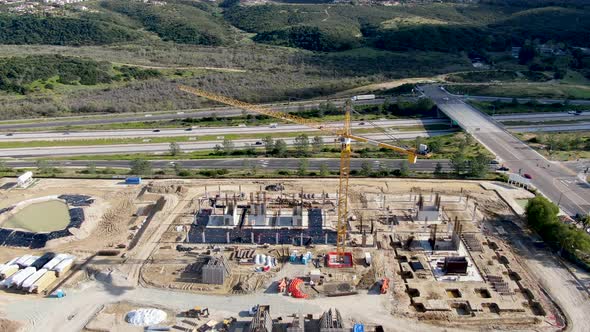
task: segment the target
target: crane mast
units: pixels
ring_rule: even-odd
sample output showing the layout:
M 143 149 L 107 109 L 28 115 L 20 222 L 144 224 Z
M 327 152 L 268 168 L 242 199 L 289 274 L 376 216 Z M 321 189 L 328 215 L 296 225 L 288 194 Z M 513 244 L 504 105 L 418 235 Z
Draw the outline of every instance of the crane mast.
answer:
M 350 166 L 352 154 L 351 142 L 353 140 L 392 150 L 407 155 L 407 158 L 410 163 L 415 163 L 417 159 L 416 150 L 396 146 L 359 136 L 353 135 L 351 131 L 351 115 L 352 107 L 351 100 L 347 100 L 345 104 L 345 115 L 343 127 L 336 128 L 327 126 L 319 122 L 294 115 L 278 111 L 262 106 L 251 104 L 225 96 L 195 88 L 181 85 L 179 89 L 191 94 L 248 111 L 259 113 L 286 121 L 307 126 L 339 137 L 341 143 L 340 166 L 338 201 L 338 217 L 336 229 L 337 233 L 337 252 L 338 258 L 341 262 L 344 258 L 347 233 L 348 215 L 348 198 L 349 180 L 351 168 Z

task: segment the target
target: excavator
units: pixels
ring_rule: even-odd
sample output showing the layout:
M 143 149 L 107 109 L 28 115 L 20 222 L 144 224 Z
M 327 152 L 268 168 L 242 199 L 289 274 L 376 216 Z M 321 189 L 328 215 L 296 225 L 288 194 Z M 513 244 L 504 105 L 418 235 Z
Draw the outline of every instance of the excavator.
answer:
M 342 127 L 334 127 L 317 121 L 312 119 L 308 119 L 292 114 L 282 112 L 263 106 L 248 103 L 229 97 L 210 92 L 200 89 L 183 85 L 179 85 L 179 89 L 187 93 L 241 109 L 247 111 L 254 112 L 276 118 L 284 121 L 307 126 L 314 129 L 339 137 L 341 145 L 339 186 L 338 199 L 337 240 L 337 255 L 339 261 L 344 261 L 345 257 L 345 249 L 348 230 L 347 231 L 348 211 L 348 198 L 349 178 L 351 169 L 350 165 L 352 154 L 352 149 L 351 144 L 353 140 L 358 142 L 365 143 L 382 148 L 388 149 L 407 156 L 408 162 L 412 164 L 416 163 L 417 157 L 417 151 L 413 148 L 402 147 L 380 142 L 375 140 L 352 134 L 351 127 L 352 99 L 346 100 L 345 105 L 344 123 Z M 388 134 L 384 129 L 383 133 Z

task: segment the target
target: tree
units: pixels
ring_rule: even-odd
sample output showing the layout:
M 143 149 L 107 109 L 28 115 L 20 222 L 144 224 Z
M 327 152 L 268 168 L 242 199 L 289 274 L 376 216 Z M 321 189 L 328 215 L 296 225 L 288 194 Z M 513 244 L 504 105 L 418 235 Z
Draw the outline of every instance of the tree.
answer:
M 519 57 L 519 63 L 522 64 L 527 64 L 533 60 L 536 55 L 536 50 L 534 46 L 530 44 L 525 44 L 527 45 L 522 46 L 519 52 L 518 59 Z
M 184 168 L 183 168 L 181 163 L 177 162 L 174 162 L 173 165 L 173 169 L 176 175 L 181 175 L 181 173 L 184 173 Z
M 36 166 L 38 170 L 39 173 L 49 173 L 51 170 L 51 168 L 47 160 L 43 160 L 41 159 L 36 161 Z
M 95 174 L 96 172 L 96 163 L 92 162 L 90 162 L 87 164 L 86 173 L 89 174 Z
M 5 161 L 4 160 L 0 160 L 0 171 L 3 172 L 7 172 L 9 169 Z
M 474 139 L 472 135 L 466 132 L 464 140 L 465 144 L 467 147 L 473 145 L 474 143 Z
M 464 172 L 466 164 L 466 159 L 464 151 L 460 149 L 452 155 L 450 160 L 453 168 L 456 174 L 460 175 Z
M 275 141 L 273 151 L 273 155 L 275 155 L 279 157 L 284 157 L 286 153 L 287 149 L 287 145 L 284 140 L 280 139 L 279 139 Z
M 263 145 L 264 143 L 266 153 L 267 155 L 271 155 L 273 152 L 274 147 L 274 143 L 272 137 L 269 135 L 262 139 Z
M 131 162 L 131 174 L 140 175 L 151 175 L 153 172 L 153 168 L 151 162 L 147 160 L 140 159 L 136 159 L 132 161 Z
M 402 162 L 400 168 L 400 176 L 403 177 L 407 177 L 409 174 L 409 166 L 407 161 L 405 160 L 403 161 Z
M 315 154 L 322 152 L 324 147 L 324 143 L 322 137 L 318 136 L 314 136 L 312 140 L 312 152 Z
M 246 144 L 246 148 L 245 151 L 246 155 L 256 155 L 256 153 L 255 146 L 252 144 Z
M 489 163 L 491 162 L 491 158 L 481 153 L 480 153 L 471 159 L 471 163 L 470 175 L 474 177 L 482 177 L 486 175 L 489 169 Z
M 307 156 L 309 152 L 309 139 L 307 135 L 305 134 L 300 134 L 295 138 L 294 142 L 296 153 L 299 157 Z
M 308 160 L 304 158 L 303 158 L 299 160 L 297 175 L 301 176 L 305 176 L 307 172 L 308 166 Z
M 216 155 L 220 155 L 223 154 L 223 147 L 221 145 L 217 144 L 214 147 L 214 152 Z
M 370 176 L 372 172 L 372 166 L 370 162 L 368 161 L 363 161 L 361 165 L 361 167 L 360 174 L 363 176 Z
M 552 223 L 557 223 L 558 219 L 557 215 L 559 211 L 558 207 L 546 198 L 542 196 L 536 196 L 527 203 L 525 210 L 525 214 L 527 222 L 529 226 L 538 232 L 543 236 L 543 230 L 548 228 Z
M 437 139 L 431 140 L 428 146 L 429 150 L 433 153 L 437 153 L 440 152 L 442 145 L 441 147 L 441 142 Z
M 330 173 L 329 169 L 326 163 L 322 163 L 320 166 L 320 168 L 319 173 L 321 177 L 327 177 Z
M 434 175 L 439 176 L 443 174 L 442 168 L 443 170 L 442 164 L 439 162 L 437 162 L 437 163 L 434 170 Z
M 171 142 L 169 146 L 169 151 L 171 156 L 176 156 L 180 154 L 181 153 L 181 149 L 178 143 L 176 142 Z
M 222 148 L 224 153 L 229 155 L 230 154 L 234 151 L 235 146 L 232 140 L 226 137 L 223 141 L 222 144 Z

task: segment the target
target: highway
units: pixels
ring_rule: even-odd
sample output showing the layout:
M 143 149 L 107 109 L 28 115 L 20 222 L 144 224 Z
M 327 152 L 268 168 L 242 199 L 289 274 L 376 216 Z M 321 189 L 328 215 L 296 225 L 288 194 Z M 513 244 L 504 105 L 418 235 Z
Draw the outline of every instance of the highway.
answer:
M 229 158 L 227 159 L 204 159 L 182 160 L 153 160 L 152 164 L 154 168 L 161 168 L 172 167 L 176 162 L 184 168 L 193 169 L 247 169 L 255 166 L 261 169 L 276 170 L 297 170 L 301 159 L 293 158 Z M 391 169 L 399 169 L 401 165 L 404 161 L 395 159 L 365 159 L 355 158 L 350 161 L 352 169 L 360 169 L 363 162 L 368 161 L 370 162 L 375 171 L 381 166 Z M 442 164 L 443 171 L 451 171 L 451 165 L 449 161 L 444 159 L 440 160 L 418 159 L 417 164 L 409 164 L 409 169 L 416 171 L 433 172 L 438 162 Z M 340 162 L 339 158 L 308 158 L 308 170 L 319 170 L 322 164 L 325 164 L 330 170 L 335 171 L 339 170 Z M 64 160 L 66 161 L 48 161 L 49 164 L 54 167 L 69 167 L 82 168 L 87 167 L 90 161 Z M 93 162 L 97 167 L 130 168 L 130 162 L 125 160 L 117 161 L 98 160 Z M 36 162 L 32 161 L 9 161 L 5 163 L 11 167 L 21 168 L 24 167 L 36 167 Z
M 579 123 L 566 124 L 552 125 L 535 125 L 513 126 L 506 126 L 507 129 L 513 132 L 556 132 L 579 131 L 586 131 L 590 130 L 590 122 L 581 122 Z
M 432 99 L 445 114 L 455 121 L 466 131 L 470 133 L 493 153 L 508 167 L 514 172 L 521 170 L 522 175 L 526 173 L 532 175 L 532 183 L 537 189 L 554 202 L 558 204 L 563 211 L 570 215 L 581 214 L 586 214 L 590 212 L 590 187 L 579 179 L 576 173 L 564 166 L 558 162 L 551 162 L 524 143 L 520 141 L 490 118 L 472 107 L 457 97 L 450 94 L 434 85 L 421 86 L 426 95 Z
M 119 114 L 115 116 L 111 115 L 96 115 L 83 117 L 77 116 L 71 117 L 67 117 L 57 120 L 38 119 L 33 122 L 14 122 L 6 121 L 0 125 L 0 131 L 7 132 L 25 129 L 33 129 L 74 126 L 100 125 L 120 123 L 169 120 L 191 118 L 204 118 L 213 116 L 226 117 L 235 117 L 243 115 L 243 110 L 229 107 L 210 107 L 196 110 L 151 114 L 144 113 L 123 115 Z M 320 103 L 328 101 L 326 100 L 313 100 L 302 102 L 296 102 L 285 105 L 269 104 L 264 105 L 279 111 L 287 112 L 296 111 L 302 106 L 308 108 L 318 107 Z M 364 105 L 379 104 L 383 103 L 384 99 L 376 99 L 372 100 L 353 101 L 353 105 Z M 343 104 L 345 100 L 330 100 L 334 105 L 339 106 Z
M 243 115 L 243 110 L 227 107 L 210 107 L 194 110 L 190 110 L 171 112 L 165 112 L 150 114 L 137 114 L 97 115 L 65 117 L 57 119 L 37 119 L 12 121 L 5 121 L 0 124 L 0 132 L 7 133 L 18 130 L 29 129 L 46 129 L 54 127 L 82 126 L 93 125 L 102 125 L 119 123 L 153 121 L 160 121 L 190 118 L 201 118 L 210 117 L 214 115 L 221 117 L 234 117 Z M 309 101 L 301 101 L 284 104 L 266 104 L 264 105 L 280 111 L 297 111 L 302 106 L 309 108 L 316 107 L 321 103 L 329 100 L 311 100 Z M 456 98 L 489 101 L 499 100 L 510 102 L 513 98 L 486 96 L 455 96 Z M 385 99 L 380 98 L 372 100 L 355 101 L 353 105 L 369 105 L 382 104 Z M 569 103 L 573 105 L 590 105 L 590 100 L 570 100 Z M 540 103 L 548 103 L 563 102 L 563 100 L 553 99 L 534 99 Z M 344 99 L 332 99 L 331 102 L 338 107 L 344 103 Z M 523 103 L 533 99 L 528 98 L 518 98 L 519 102 Z M 389 97 L 390 102 L 395 100 L 395 97 Z
M 117 154 L 142 153 L 167 153 L 169 150 L 169 143 L 141 143 L 139 144 L 88 145 L 84 146 L 62 146 L 40 147 L 8 148 L 0 149 L 0 157 L 14 158 L 37 157 L 65 156 L 78 155 Z M 426 137 L 449 134 L 457 130 L 453 129 L 448 130 L 393 132 L 389 136 L 384 134 L 366 134 L 361 136 L 382 141 L 391 140 L 390 136 L 400 139 L 413 139 L 417 137 Z M 212 150 L 217 145 L 222 145 L 223 139 L 209 141 L 181 142 L 178 143 L 183 152 L 188 152 L 202 150 Z M 262 147 L 262 142 L 258 139 L 240 139 L 233 141 L 235 148 L 245 148 L 251 145 Z M 333 142 L 337 138 L 334 136 L 321 136 L 326 144 Z M 284 138 L 283 140 L 289 145 L 294 144 L 294 138 Z
M 509 102 L 513 101 L 514 97 L 508 97 L 486 96 L 475 96 L 455 95 L 449 94 L 455 97 L 465 99 L 469 99 L 481 101 L 496 101 Z M 564 99 L 537 98 L 516 98 L 519 103 L 526 103 L 532 101 L 544 104 L 563 103 Z M 568 102 L 572 105 L 590 105 L 590 100 L 569 100 Z
M 164 128 L 156 130 L 99 130 L 93 131 L 89 130 L 81 131 L 55 132 L 40 132 L 42 131 L 13 133 L 9 136 L 0 137 L 0 142 L 7 141 L 35 141 L 68 140 L 96 139 L 135 138 L 176 137 L 180 136 L 184 137 L 188 136 L 191 137 L 215 135 L 242 134 L 270 134 L 296 132 L 310 132 L 319 130 L 302 125 L 277 124 L 276 126 L 265 125 L 261 126 L 207 127 L 195 127 L 188 130 L 185 128 Z M 402 120 L 388 120 L 372 121 L 372 123 L 384 128 L 389 127 L 405 127 L 420 126 L 436 124 L 449 124 L 449 120 L 442 119 Z M 351 124 L 354 129 L 373 128 L 368 122 L 362 122 L 358 121 Z M 342 122 L 328 122 L 325 127 L 336 128 L 342 127 Z
M 492 118 L 497 121 L 503 122 L 508 121 L 521 121 L 534 122 L 557 121 L 575 121 L 586 120 L 590 119 L 590 112 L 584 112 L 578 115 L 573 115 L 566 112 L 546 112 L 542 113 L 521 113 L 513 114 L 497 115 L 493 115 Z

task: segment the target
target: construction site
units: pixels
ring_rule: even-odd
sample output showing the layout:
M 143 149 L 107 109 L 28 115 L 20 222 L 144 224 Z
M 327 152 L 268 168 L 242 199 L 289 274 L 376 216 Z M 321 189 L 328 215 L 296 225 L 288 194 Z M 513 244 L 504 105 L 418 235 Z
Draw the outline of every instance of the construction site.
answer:
M 553 330 L 563 325 L 563 317 L 503 238 L 505 223 L 519 222 L 512 206 L 515 200 L 530 198 L 532 194 L 523 189 L 490 182 L 376 179 L 351 179 L 347 199 L 348 212 L 342 226 L 338 219 L 338 179 L 309 180 L 193 180 L 175 181 L 155 180 L 143 185 L 128 185 L 116 180 L 86 180 L 82 187 L 77 180 L 43 179 L 26 189 L 2 191 L 3 205 L 10 206 L 40 197 L 70 195 L 94 200 L 86 208 L 82 228 L 66 227 L 67 236 L 49 241 L 43 247 L 19 246 L 4 242 L 0 255 L 5 267 L 17 262 L 15 257 L 29 255 L 36 258 L 53 253 L 73 257 L 74 264 L 63 277 L 56 279 L 41 292 L 21 292 L 10 282 L 0 297 L 18 308 L 21 301 L 29 297 L 52 298 L 58 289 L 73 294 L 87 287 L 100 287 L 86 295 L 88 302 L 109 294 L 113 298 L 84 315 L 78 324 L 89 331 L 133 330 L 126 315 L 134 308 L 151 308 L 162 311 L 168 318 L 147 325 L 164 325 L 177 330 L 191 330 L 207 324 L 202 330 L 297 331 L 320 331 L 327 327 L 349 332 L 359 324 L 367 331 L 389 330 L 403 321 L 410 325 L 419 320 L 423 330 L 457 327 L 476 330 L 489 325 L 507 328 Z M 338 226 L 345 228 L 344 253 L 339 253 Z M 180 314 L 194 307 L 207 308 L 207 313 L 188 316 Z M 37 272 L 21 264 L 39 278 L 46 273 L 39 262 Z M 361 308 L 355 305 L 364 301 L 372 304 Z M 141 296 L 125 297 L 133 292 L 141 292 Z M 69 296 L 53 301 L 68 301 Z
M 351 134 L 351 101 L 346 102 L 343 127 L 334 127 L 182 85 L 182 91 L 241 109 L 300 124 L 337 136 L 341 146 L 339 178 L 162 180 L 141 181 L 139 177 L 115 180 L 34 179 L 31 171 L 17 179 L 3 179 L 0 188 L 0 237 L 1 285 L 0 302 L 7 318 L 0 318 L 1 327 L 54 330 L 113 331 L 244 331 L 261 332 L 284 331 L 433 331 L 501 329 L 512 330 L 557 331 L 567 327 L 567 319 L 532 272 L 540 258 L 521 255 L 513 248 L 525 238 L 522 203 L 535 196 L 529 190 L 501 182 L 487 181 L 351 178 L 352 140 L 373 145 L 405 157 L 409 163 L 415 163 L 419 155 L 429 157 L 426 145 L 417 149 L 380 142 Z

